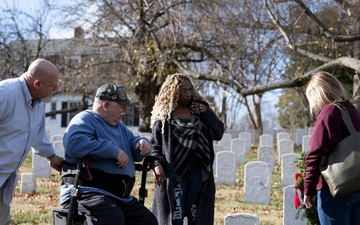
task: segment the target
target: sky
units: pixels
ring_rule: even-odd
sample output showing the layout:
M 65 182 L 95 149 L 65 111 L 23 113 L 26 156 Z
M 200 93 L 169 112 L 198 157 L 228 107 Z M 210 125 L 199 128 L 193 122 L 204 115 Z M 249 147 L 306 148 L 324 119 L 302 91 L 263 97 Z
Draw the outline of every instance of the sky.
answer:
M 0 8 L 4 8 L 17 9 L 25 12 L 30 14 L 31 15 L 35 16 L 43 14 L 41 11 L 43 7 L 42 7 L 44 3 L 46 0 L 0 0 Z M 60 18 L 58 18 L 58 14 L 52 13 L 54 14 L 50 14 L 46 20 L 48 23 L 46 24 L 49 31 L 48 35 L 51 39 L 72 38 L 74 34 L 74 33 L 73 29 L 59 29 L 56 25 L 56 20 Z M 60 3 L 59 1 L 55 0 L 48 0 L 46 1 L 55 2 L 56 4 Z M 63 3 L 67 1 L 72 1 L 70 0 L 61 0 L 61 3 Z

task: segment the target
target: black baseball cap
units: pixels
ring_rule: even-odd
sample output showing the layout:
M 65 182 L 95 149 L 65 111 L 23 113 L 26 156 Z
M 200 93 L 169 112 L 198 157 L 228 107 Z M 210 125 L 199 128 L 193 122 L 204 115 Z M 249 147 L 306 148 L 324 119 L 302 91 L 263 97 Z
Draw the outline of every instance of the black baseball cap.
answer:
M 128 98 L 127 99 L 126 89 L 124 86 L 115 84 L 116 83 L 107 83 L 105 84 L 104 84 L 97 89 L 96 96 L 97 97 L 101 100 L 112 101 L 119 103 L 126 106 L 130 106 L 132 105 Z

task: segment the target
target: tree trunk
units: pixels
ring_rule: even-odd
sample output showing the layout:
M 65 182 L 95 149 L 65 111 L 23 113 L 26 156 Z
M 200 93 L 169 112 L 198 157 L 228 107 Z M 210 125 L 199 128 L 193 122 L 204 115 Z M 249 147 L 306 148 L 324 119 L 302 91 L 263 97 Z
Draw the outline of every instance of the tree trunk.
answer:
M 353 78 L 353 98 L 355 107 L 360 111 L 360 80 L 359 75 L 356 71 Z M 360 49 L 360 45 L 359 41 L 355 41 L 354 44 L 354 58 L 359 59 Z M 358 33 L 360 29 L 360 20 L 358 19 L 356 19 L 354 25 L 354 26 Z

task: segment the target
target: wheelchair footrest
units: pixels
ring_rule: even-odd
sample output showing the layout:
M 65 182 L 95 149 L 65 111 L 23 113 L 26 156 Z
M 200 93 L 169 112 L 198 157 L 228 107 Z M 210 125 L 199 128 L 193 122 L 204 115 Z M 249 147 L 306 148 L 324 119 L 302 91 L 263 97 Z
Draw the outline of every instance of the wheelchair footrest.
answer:
M 53 212 L 53 217 L 54 225 L 66 225 L 67 220 L 68 210 L 66 209 L 54 209 Z
M 68 209 L 54 209 L 53 212 L 53 217 L 54 225 L 67 225 L 67 223 Z M 74 216 L 72 225 L 87 225 L 85 218 L 82 216 Z

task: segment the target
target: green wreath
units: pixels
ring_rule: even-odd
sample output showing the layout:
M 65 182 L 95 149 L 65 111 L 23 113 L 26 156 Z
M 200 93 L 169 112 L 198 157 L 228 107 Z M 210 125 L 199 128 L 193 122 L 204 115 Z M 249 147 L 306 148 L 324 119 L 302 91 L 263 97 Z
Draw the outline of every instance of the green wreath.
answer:
M 320 222 L 318 217 L 317 208 L 317 203 L 316 198 L 312 208 L 306 208 L 304 204 L 300 204 L 300 200 L 298 198 L 297 194 L 297 190 L 300 190 L 301 194 L 301 199 L 305 198 L 304 197 L 304 180 L 306 169 L 305 159 L 307 155 L 307 153 L 303 151 L 300 155 L 300 156 L 296 162 L 299 171 L 295 173 L 295 177 L 296 181 L 295 185 L 296 193 L 295 191 L 296 196 L 294 196 L 294 200 L 295 208 L 297 208 L 296 219 L 298 219 L 300 214 L 300 212 L 304 211 L 304 212 L 300 218 L 303 220 L 305 217 L 307 220 L 307 225 L 320 225 Z

